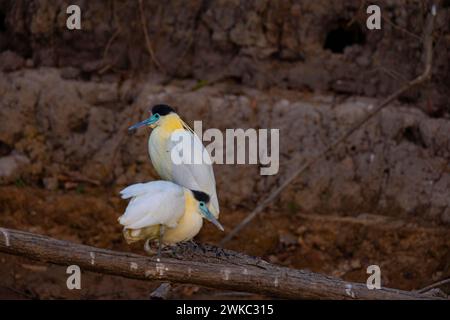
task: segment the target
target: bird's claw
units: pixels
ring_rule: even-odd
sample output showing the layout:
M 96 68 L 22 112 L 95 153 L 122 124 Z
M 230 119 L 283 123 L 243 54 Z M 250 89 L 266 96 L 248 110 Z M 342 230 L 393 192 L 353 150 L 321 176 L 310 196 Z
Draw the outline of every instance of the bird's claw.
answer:
M 156 254 L 154 247 L 153 249 L 150 243 L 152 241 L 149 239 L 147 239 L 144 244 L 144 251 L 148 254 L 152 256 Z
M 144 250 L 148 255 L 153 256 L 157 255 L 157 258 L 161 258 L 161 253 L 165 246 L 161 244 L 153 242 L 152 244 L 150 239 L 147 239 L 145 242 L 144 246 Z

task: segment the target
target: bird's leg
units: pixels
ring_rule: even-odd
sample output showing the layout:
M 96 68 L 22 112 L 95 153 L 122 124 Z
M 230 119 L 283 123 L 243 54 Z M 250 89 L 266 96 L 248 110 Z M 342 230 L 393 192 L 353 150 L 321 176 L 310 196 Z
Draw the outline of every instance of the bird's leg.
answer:
M 162 241 L 165 229 L 166 228 L 162 225 L 160 225 L 159 232 L 158 250 L 158 258 L 162 258 L 161 257 Z
M 154 255 L 155 252 L 154 249 L 153 250 L 150 244 L 151 240 L 150 238 L 146 240 L 144 246 L 144 250 L 150 255 Z

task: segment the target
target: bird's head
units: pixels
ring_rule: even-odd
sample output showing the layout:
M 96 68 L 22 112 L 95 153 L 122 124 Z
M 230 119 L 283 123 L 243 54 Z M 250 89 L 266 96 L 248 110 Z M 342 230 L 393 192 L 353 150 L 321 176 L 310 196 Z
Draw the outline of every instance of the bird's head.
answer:
M 144 126 L 148 126 L 152 128 L 156 127 L 164 117 L 166 117 L 171 114 L 176 114 L 175 110 L 171 107 L 167 105 L 163 104 L 154 105 L 151 111 L 151 116 L 147 119 L 131 126 L 128 130 L 132 131 L 133 130 L 137 129 Z
M 210 211 L 208 208 L 208 205 L 210 200 L 210 196 L 204 192 L 195 190 L 191 190 L 195 199 L 198 203 L 198 205 L 199 213 L 206 219 L 212 223 L 219 229 L 222 231 L 224 231 L 223 227 Z

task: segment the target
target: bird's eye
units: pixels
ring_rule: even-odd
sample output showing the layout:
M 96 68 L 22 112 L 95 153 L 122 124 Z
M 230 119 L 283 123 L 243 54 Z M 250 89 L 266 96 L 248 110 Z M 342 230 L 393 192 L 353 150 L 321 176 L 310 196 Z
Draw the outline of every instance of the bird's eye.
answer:
M 204 207 L 205 205 L 205 203 L 203 202 L 201 202 L 199 203 L 201 207 Z
M 159 119 L 160 117 L 161 116 L 157 113 L 154 115 L 156 119 Z

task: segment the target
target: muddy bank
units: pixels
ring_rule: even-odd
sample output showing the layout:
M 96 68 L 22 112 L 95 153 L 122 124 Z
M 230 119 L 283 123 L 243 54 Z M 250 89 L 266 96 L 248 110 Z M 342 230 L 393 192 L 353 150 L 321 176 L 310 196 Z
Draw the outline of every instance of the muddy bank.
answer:
M 147 156 L 147 129 L 131 135 L 126 131 L 129 125 L 147 116 L 149 107 L 155 103 L 165 102 L 174 105 L 186 121 L 203 120 L 203 128 L 280 128 L 280 172 L 274 176 L 261 176 L 257 165 L 216 165 L 215 169 L 222 209 L 221 220 L 227 230 L 238 224 L 253 207 L 297 167 L 339 136 L 363 115 L 370 111 L 376 101 L 370 98 L 352 97 L 315 96 L 290 90 L 276 89 L 261 91 L 227 82 L 200 86 L 193 80 L 177 81 L 164 85 L 152 77 L 116 82 L 65 80 L 63 70 L 43 68 L 38 70 L 26 69 L 0 76 L 0 175 L 0 225 L 100 247 L 142 253 L 141 243 L 130 247 L 125 244 L 117 220 L 126 205 L 117 195 L 123 185 L 157 178 Z M 448 120 L 431 118 L 418 110 L 400 105 L 394 105 L 385 110 L 330 157 L 315 166 L 284 192 L 282 197 L 229 244 L 230 248 L 263 257 L 271 262 L 338 276 L 348 280 L 365 282 L 367 265 L 381 265 L 383 285 L 411 290 L 420 288 L 450 275 L 450 245 L 448 236 L 450 177 L 449 167 L 450 149 Z M 88 273 L 83 278 L 83 291 L 67 291 L 65 269 L 5 255 L 0 256 L 0 297 L 33 298 L 146 298 L 159 283 L 147 283 Z M 171 293 L 173 298 L 257 298 L 178 284 Z M 197 241 L 217 243 L 222 237 L 213 226 L 207 224 L 198 237 Z
M 137 1 L 74 1 L 56 0 L 11 1 L 0 1 L 0 53 L 4 63 L 2 70 L 16 70 L 26 65 L 65 68 L 67 76 L 92 80 L 145 71 L 157 71 L 171 77 L 213 81 L 226 78 L 241 84 L 258 88 L 278 87 L 318 92 L 331 92 L 368 96 L 382 96 L 389 93 L 406 79 L 414 78 L 422 69 L 421 35 L 429 1 L 371 1 L 381 7 L 382 19 L 381 30 L 367 30 L 366 25 L 366 8 L 359 0 L 339 1 L 321 1 L 293 0 L 279 2 L 255 0 L 249 1 L 172 1 L 168 2 L 146 1 L 141 13 Z M 435 57 L 432 82 L 419 91 L 411 91 L 401 97 L 404 102 L 413 103 L 427 113 L 437 117 L 450 113 L 448 94 L 450 87 L 449 69 L 450 9 L 447 1 L 438 1 L 439 5 L 435 36 Z M 79 4 L 82 14 L 82 28 L 79 32 L 66 29 L 66 9 L 69 4 Z M 155 60 L 150 58 L 141 22 L 141 14 L 143 15 Z
M 128 134 L 127 127 L 147 115 L 152 104 L 164 102 L 175 106 L 186 121 L 203 120 L 203 128 L 217 128 L 223 131 L 227 128 L 280 128 L 280 172 L 273 176 L 261 176 L 258 165 L 216 165 L 215 169 L 221 206 L 229 208 L 252 208 L 258 200 L 265 196 L 296 168 L 336 139 L 354 123 L 372 109 L 377 100 L 366 98 L 335 99 L 331 96 L 314 96 L 281 89 L 264 92 L 246 87 L 223 83 L 198 89 L 193 81 L 176 81 L 164 87 L 149 79 L 114 82 L 87 82 L 62 79 L 60 71 L 53 69 L 38 69 L 5 74 L 0 79 L 1 104 L 0 108 L 1 180 L 3 184 L 30 185 L 50 190 L 67 190 L 99 185 L 117 188 L 131 183 L 157 178 L 149 161 L 146 142 L 149 131 L 142 130 L 133 135 Z M 275 205 L 285 211 L 353 216 L 363 213 L 372 213 L 416 220 L 426 223 L 448 224 L 450 220 L 450 173 L 449 169 L 450 149 L 450 124 L 449 120 L 431 118 L 416 109 L 395 105 L 386 109 L 361 130 L 353 135 L 345 145 L 327 159 L 317 164 L 283 193 L 282 199 Z
M 376 215 L 362 214 L 356 217 L 341 217 L 333 215 L 303 214 L 272 210 L 261 215 L 235 239 L 228 244 L 230 248 L 262 257 L 270 262 L 295 268 L 307 269 L 343 278 L 350 281 L 365 282 L 367 278 L 366 268 L 373 264 L 379 265 L 382 271 L 382 285 L 409 290 L 419 289 L 431 283 L 450 276 L 450 241 L 447 227 L 424 227 L 410 221 Z M 98 188 L 87 188 L 83 191 L 50 191 L 38 188 L 3 186 L 0 190 L 0 225 L 38 233 L 76 242 L 115 250 L 130 251 L 142 254 L 142 244 L 128 246 L 122 238 L 116 219 L 124 207 L 124 203 L 118 199 L 113 192 Z M 86 272 L 82 272 L 82 290 L 69 291 L 66 286 L 67 273 L 64 267 L 54 266 L 21 258 L 0 254 L 0 297 L 29 298 L 138 299 L 147 299 L 151 291 L 157 287 L 159 283 L 138 281 Z M 258 298 L 253 295 L 240 295 L 188 285 L 175 285 L 170 297 L 177 298 L 201 298 L 205 299 L 238 298 Z M 248 212 L 224 208 L 221 219 L 227 231 L 245 216 Z M 197 238 L 199 242 L 217 243 L 221 236 L 213 225 L 206 224 Z
M 191 126 L 194 120 L 203 120 L 203 129 L 270 128 L 280 129 L 280 171 L 275 176 L 260 176 L 261 165 L 214 165 L 223 223 L 227 232 L 299 166 L 325 148 L 371 110 L 377 101 L 423 70 L 421 39 L 427 1 L 375 1 L 382 9 L 382 30 L 372 31 L 365 28 L 366 17 L 364 1 L 354 0 L 341 2 L 292 0 L 282 1 L 145 1 L 142 12 L 137 1 L 69 1 L 82 9 L 82 31 L 70 31 L 65 28 L 67 0 L 0 1 L 0 226 L 44 234 L 57 238 L 110 249 L 143 253 L 141 244 L 125 245 L 117 219 L 127 204 L 118 197 L 118 191 L 127 184 L 158 179 L 147 154 L 148 129 L 129 135 L 127 127 L 147 116 L 153 103 L 171 103 Z M 450 102 L 448 93 L 450 89 L 450 8 L 447 1 L 439 1 L 434 36 L 434 59 L 431 81 L 417 89 L 406 93 L 352 136 L 342 147 L 309 170 L 283 192 L 282 196 L 226 246 L 261 257 L 274 263 L 320 272 L 353 281 L 366 282 L 366 267 L 377 263 L 382 269 L 382 285 L 409 290 L 417 289 L 450 276 Z M 68 291 L 65 268 L 0 254 L 0 298 L 23 298 L 146 299 L 157 284 L 83 272 L 82 291 Z M 261 298 L 186 285 L 174 285 L 171 298 Z M 195 240 L 217 244 L 223 235 L 208 223 Z M 149 44 L 145 42 L 144 27 L 149 35 Z M 156 58 L 150 59 L 148 46 Z

